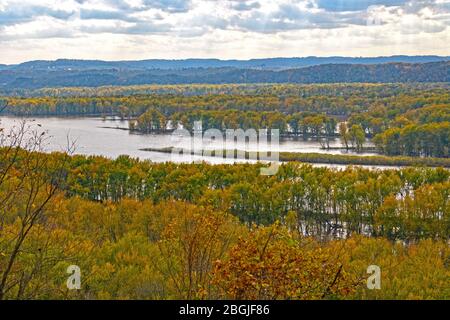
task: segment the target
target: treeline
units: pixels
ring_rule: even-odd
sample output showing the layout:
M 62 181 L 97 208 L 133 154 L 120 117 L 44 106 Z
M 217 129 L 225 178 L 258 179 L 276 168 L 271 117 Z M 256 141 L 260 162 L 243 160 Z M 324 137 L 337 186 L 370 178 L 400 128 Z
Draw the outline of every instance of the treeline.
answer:
M 0 198 L 0 253 L 0 299 L 448 299 L 449 219 L 450 172 L 443 169 L 366 170 L 359 168 L 349 168 L 342 171 L 297 164 L 282 165 L 275 176 L 260 176 L 261 165 L 154 164 L 124 157 L 113 160 L 97 157 L 74 156 L 36 153 L 32 144 L 26 149 L 5 147 L 0 150 Z M 380 266 L 382 273 L 382 290 L 367 290 L 367 266 L 374 264 Z M 68 265 L 78 265 L 82 271 L 81 290 L 67 290 L 67 269 Z
M 321 114 L 311 113 L 307 112 L 288 115 L 280 112 L 272 112 L 268 111 L 258 112 L 254 111 L 224 110 L 218 110 L 177 112 L 168 117 L 162 113 L 155 109 L 149 109 L 135 120 L 130 121 L 130 129 L 148 133 L 166 131 L 181 127 L 190 131 L 194 130 L 195 122 L 202 122 L 202 130 L 216 129 L 225 131 L 227 129 L 240 129 L 244 130 L 253 129 L 258 130 L 265 129 L 269 130 L 278 129 L 281 135 L 288 135 L 319 138 L 323 136 L 329 138 L 334 138 L 337 124 L 336 118 Z
M 247 111 L 277 111 L 289 114 L 304 111 L 345 116 L 367 114 L 363 124 L 367 128 L 371 119 L 380 117 L 380 111 L 385 119 L 391 119 L 408 111 L 434 105 L 448 105 L 450 101 L 448 88 L 445 84 L 435 85 L 365 84 L 301 85 L 231 85 L 210 86 L 204 85 L 176 86 L 154 86 L 142 92 L 133 87 L 82 89 L 73 88 L 51 89 L 42 89 L 43 96 L 30 97 L 22 96 L 0 98 L 0 105 L 9 105 L 3 112 L 14 115 L 98 115 L 138 116 L 153 107 L 167 116 L 174 113 L 192 110 L 224 110 L 231 109 Z M 89 90 L 86 95 L 83 90 Z
M 421 157 L 449 157 L 450 133 L 450 104 L 448 101 L 439 99 L 426 103 L 412 99 L 407 99 L 409 105 L 399 104 L 389 107 L 380 105 L 372 106 L 366 113 L 353 114 L 349 120 L 349 124 L 356 124 L 360 125 L 368 136 L 374 137 L 373 141 L 381 152 L 388 155 L 399 155 Z
M 278 221 L 285 221 L 288 216 L 295 216 L 298 229 L 308 236 L 331 238 L 358 234 L 387 237 L 392 240 L 414 241 L 423 238 L 447 238 L 449 230 L 449 171 L 444 169 L 430 169 L 408 168 L 400 170 L 370 170 L 358 168 L 349 168 L 345 170 L 336 170 L 292 163 L 281 165 L 276 175 L 272 177 L 260 176 L 261 165 L 240 164 L 228 165 L 153 163 L 122 156 L 115 160 L 110 160 L 100 157 L 74 156 L 67 160 L 67 164 L 63 189 L 68 197 L 78 196 L 92 201 L 117 202 L 127 197 L 140 200 L 149 199 L 156 203 L 172 200 L 186 201 L 196 204 L 204 204 L 234 215 L 247 224 L 260 224 L 269 225 Z M 44 158 L 49 156 L 50 161 L 57 161 L 59 156 L 41 154 Z M 400 209 L 405 210 L 405 204 L 412 204 L 411 208 L 398 215 Z M 387 229 L 382 227 L 393 221 L 395 225 Z
M 67 87 L 32 89 L 24 89 L 16 88 L 8 90 L 0 89 L 0 94 L 5 96 L 24 97 L 95 97 L 122 96 L 149 95 L 159 95 L 163 94 L 189 96 L 218 94 L 235 95 L 266 95 L 289 96 L 299 96 L 304 98 L 311 96 L 341 96 L 345 98 L 357 97 L 384 98 L 401 94 L 414 95 L 421 91 L 431 91 L 445 93 L 448 91 L 448 84 L 443 83 L 336 83 L 334 84 L 222 84 L 218 85 L 210 84 L 153 85 L 121 86 L 79 87 Z
M 311 138 L 319 140 L 324 147 L 329 147 L 330 140 L 339 136 L 343 146 L 348 150 L 350 146 L 357 151 L 362 151 L 367 137 L 374 137 L 373 141 L 381 153 L 392 156 L 427 157 L 434 157 L 449 158 L 450 152 L 450 105 L 437 105 L 409 110 L 404 114 L 391 119 L 388 115 L 383 115 L 383 111 L 390 112 L 384 107 L 376 107 L 370 110 L 369 115 L 363 114 L 353 114 L 347 123 L 343 122 L 338 125 L 338 119 L 330 115 L 307 112 L 302 112 L 287 114 L 281 112 L 228 110 L 195 110 L 180 112 L 167 116 L 156 109 L 149 109 L 135 120 L 130 121 L 130 129 L 147 133 L 169 131 L 180 127 L 192 131 L 196 122 L 201 121 L 203 130 L 214 129 L 224 130 L 229 129 L 257 130 L 266 129 L 270 130 L 278 129 L 282 136 L 301 136 L 306 139 Z M 377 117 L 372 117 L 375 108 L 379 113 Z
M 109 97 L 65 97 L 3 98 L 2 104 L 9 106 L 2 112 L 6 114 L 25 116 L 47 116 L 52 115 L 56 116 L 79 115 L 116 115 L 125 118 L 139 116 L 149 109 L 156 109 L 166 116 L 179 112 L 206 110 L 227 110 L 232 109 L 246 111 L 279 111 L 288 114 L 303 111 L 315 112 L 320 113 L 324 112 L 337 115 L 349 115 L 353 112 L 369 107 L 370 99 L 362 97 L 355 97 L 351 99 L 346 99 L 342 97 L 322 96 L 303 97 L 295 96 L 281 97 L 272 94 L 262 95 L 238 95 L 213 94 L 209 95 L 184 96 L 180 95 L 152 95 L 120 97 L 113 96 Z
M 445 96 L 429 98 L 425 100 L 412 98 L 399 99 L 395 101 L 390 101 L 390 103 L 378 104 L 373 105 L 365 112 L 352 114 L 349 119 L 349 124 L 357 124 L 361 126 L 368 135 L 372 137 L 384 131 L 389 128 L 402 128 L 410 124 L 420 125 L 433 123 L 446 122 L 450 121 L 450 104 L 449 95 L 443 95 Z
M 402 128 L 391 128 L 377 135 L 374 140 L 375 144 L 385 153 L 391 155 L 405 155 L 419 157 L 441 157 L 450 158 L 450 122 L 448 122 L 433 123 L 421 125 L 408 125 Z

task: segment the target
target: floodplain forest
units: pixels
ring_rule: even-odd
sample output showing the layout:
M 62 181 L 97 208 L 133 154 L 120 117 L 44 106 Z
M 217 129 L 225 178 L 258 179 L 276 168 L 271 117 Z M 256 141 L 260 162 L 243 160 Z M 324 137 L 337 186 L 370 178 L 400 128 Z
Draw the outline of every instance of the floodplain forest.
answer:
M 346 84 L 302 85 L 298 84 L 222 85 L 156 85 L 123 87 L 20 89 L 1 93 L 0 106 L 1 115 L 30 116 L 115 116 L 126 120 L 131 134 L 154 134 L 169 133 L 179 127 L 192 131 L 195 121 L 202 121 L 203 129 L 279 129 L 282 137 L 320 141 L 323 148 L 330 148 L 329 142 L 337 139 L 344 151 L 364 152 L 371 148 L 380 154 L 372 157 L 341 155 L 281 154 L 282 163 L 274 176 L 261 175 L 260 170 L 265 164 L 156 163 L 124 155 L 114 159 L 76 154 L 70 142 L 65 152 L 44 153 L 47 136 L 25 121 L 11 129 L 0 129 L 0 299 L 377 299 L 450 299 L 450 164 L 450 100 L 448 84 L 443 83 L 417 84 Z M 399 168 L 383 169 L 348 166 L 343 169 L 314 166 L 304 162 L 405 165 Z M 67 288 L 67 267 L 77 265 L 82 272 L 80 291 Z M 367 286 L 367 268 L 372 265 L 380 266 L 382 288 L 373 290 Z
M 344 170 L 316 168 L 306 164 L 290 163 L 282 165 L 275 176 L 260 176 L 259 169 L 263 164 L 243 164 L 229 165 L 153 163 L 123 156 L 113 160 L 101 157 L 38 152 L 34 143 L 19 148 L 15 144 L 0 149 L 0 204 L 0 291 L 3 299 L 448 299 L 450 294 L 448 285 L 450 250 L 448 244 L 450 221 L 450 171 L 437 168 L 409 168 L 394 170 L 372 170 L 355 167 Z M 83 270 L 82 290 L 69 291 L 66 286 L 66 267 L 75 264 Z M 367 266 L 377 264 L 383 271 L 383 290 L 369 290 L 366 285 Z M 22 143 L 21 135 L 12 138 L 17 143 Z

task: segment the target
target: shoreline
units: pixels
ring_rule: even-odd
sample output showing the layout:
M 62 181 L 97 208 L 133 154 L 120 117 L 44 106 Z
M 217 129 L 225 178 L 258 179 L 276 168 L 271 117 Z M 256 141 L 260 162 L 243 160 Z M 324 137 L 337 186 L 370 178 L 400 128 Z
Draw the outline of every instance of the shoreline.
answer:
M 391 157 L 379 155 L 369 156 L 341 155 L 334 155 L 318 153 L 305 153 L 279 152 L 279 162 L 302 162 L 314 164 L 347 165 L 376 166 L 395 166 L 402 167 L 417 166 L 450 168 L 450 158 L 424 158 L 402 157 Z M 210 157 L 220 157 L 219 154 L 223 154 L 221 158 L 227 158 L 227 153 L 233 152 L 234 159 L 239 160 L 251 160 L 270 161 L 267 157 L 267 152 L 264 152 L 264 157 L 260 157 L 260 152 L 255 151 L 251 152 L 237 149 L 231 150 L 223 150 L 204 149 L 196 151 L 198 156 L 205 156 L 204 153 L 208 151 Z M 163 148 L 143 148 L 138 150 L 147 152 L 172 153 L 174 147 L 167 147 Z M 193 150 L 185 149 L 180 149 L 179 153 L 194 155 L 196 154 Z M 244 153 L 246 158 L 237 158 L 239 153 Z

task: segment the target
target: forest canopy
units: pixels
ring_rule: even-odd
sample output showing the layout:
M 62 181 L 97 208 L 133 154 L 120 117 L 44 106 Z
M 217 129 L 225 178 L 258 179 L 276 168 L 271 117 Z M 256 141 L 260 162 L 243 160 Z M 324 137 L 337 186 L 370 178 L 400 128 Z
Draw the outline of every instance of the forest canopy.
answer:
M 341 170 L 304 164 L 300 161 L 349 162 L 367 161 L 367 157 L 284 153 L 281 160 L 286 161 L 274 176 L 260 176 L 262 164 L 152 163 L 124 155 L 114 159 L 97 156 L 71 155 L 71 145 L 66 153 L 42 153 L 45 137 L 22 122 L 19 131 L 0 129 L 0 300 L 5 299 L 449 299 L 450 170 L 444 168 L 408 167 L 397 169 L 367 169 L 349 166 Z M 442 84 L 191 85 L 18 90 L 0 98 L 0 112 L 5 115 L 28 116 L 113 116 L 128 121 L 129 130 L 152 134 L 169 132 L 178 126 L 192 131 L 194 121 L 202 121 L 204 130 L 211 128 L 279 129 L 283 136 L 319 140 L 325 148 L 331 139 L 340 139 L 343 148 L 363 151 L 367 140 L 373 141 L 382 156 L 370 156 L 371 164 L 448 164 L 450 140 L 450 101 L 448 84 Z M 68 290 L 66 269 L 75 264 L 83 271 L 81 290 Z M 375 264 L 382 269 L 382 291 L 367 288 L 367 268 Z
M 275 177 L 259 176 L 259 165 L 159 164 L 123 157 L 113 160 L 100 157 L 72 156 L 63 153 L 43 154 L 32 150 L 3 148 L 0 153 L 2 179 L 0 183 L 1 206 L 0 254 L 0 299 L 337 299 L 448 299 L 450 212 L 450 174 L 448 170 L 411 168 L 385 171 L 350 168 L 342 171 L 299 164 L 283 164 Z M 66 268 L 74 263 L 83 270 L 82 290 L 70 291 L 65 286 Z M 367 266 L 377 264 L 383 271 L 383 290 L 369 290 L 366 285 Z

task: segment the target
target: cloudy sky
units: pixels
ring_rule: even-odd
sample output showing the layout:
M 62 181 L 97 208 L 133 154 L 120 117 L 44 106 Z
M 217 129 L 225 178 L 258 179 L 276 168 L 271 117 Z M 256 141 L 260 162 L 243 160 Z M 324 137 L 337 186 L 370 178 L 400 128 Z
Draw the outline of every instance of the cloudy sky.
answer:
M 29 60 L 67 58 L 117 60 L 159 58 L 169 59 L 188 58 L 201 58 L 244 59 L 268 57 L 327 56 L 370 56 L 404 54 L 425 54 L 450 55 L 450 0 L 0 0 L 0 63 L 15 63 Z

